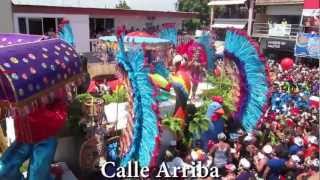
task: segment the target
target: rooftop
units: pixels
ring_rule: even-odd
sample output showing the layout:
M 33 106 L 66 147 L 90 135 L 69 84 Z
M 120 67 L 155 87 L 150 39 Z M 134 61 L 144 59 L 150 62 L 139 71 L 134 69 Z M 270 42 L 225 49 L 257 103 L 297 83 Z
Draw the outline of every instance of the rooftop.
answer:
M 304 1 L 305 0 L 256 0 L 256 5 L 294 5 L 299 4 L 303 5 Z
M 13 12 L 30 13 L 47 13 L 58 14 L 62 13 L 67 14 L 85 14 L 104 15 L 108 14 L 109 15 L 137 15 L 135 16 L 143 15 L 147 15 L 151 16 L 158 15 L 169 17 L 175 17 L 190 18 L 195 16 L 199 13 L 193 12 L 166 11 L 143 10 L 125 9 L 117 9 L 113 7 L 112 3 L 105 3 L 109 0 L 10 0 L 13 4 Z

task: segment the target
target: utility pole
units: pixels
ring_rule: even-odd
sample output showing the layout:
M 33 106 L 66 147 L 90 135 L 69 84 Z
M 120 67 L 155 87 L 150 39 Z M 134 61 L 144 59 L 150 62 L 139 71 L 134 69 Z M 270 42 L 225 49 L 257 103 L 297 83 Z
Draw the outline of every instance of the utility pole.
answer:
M 214 6 L 211 6 L 210 9 L 211 9 L 210 18 L 210 25 L 209 29 L 212 30 L 212 26 L 214 22 Z
M 251 36 L 252 31 L 253 19 L 253 13 L 255 4 L 255 0 L 248 0 L 249 2 L 249 13 L 248 22 L 247 35 L 250 36 Z

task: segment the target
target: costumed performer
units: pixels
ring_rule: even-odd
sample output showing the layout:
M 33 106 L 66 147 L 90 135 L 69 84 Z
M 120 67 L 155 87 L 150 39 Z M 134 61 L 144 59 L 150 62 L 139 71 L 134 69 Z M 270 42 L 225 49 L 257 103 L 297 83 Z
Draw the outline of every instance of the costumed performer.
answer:
M 224 115 L 224 111 L 222 106 L 223 102 L 223 101 L 222 97 L 218 96 L 213 96 L 212 98 L 212 102 L 208 107 L 207 113 L 206 114 L 207 118 L 211 120 L 209 124 L 208 130 L 202 134 L 200 139 L 202 150 L 203 148 L 206 152 L 208 149 L 208 145 L 209 141 L 217 141 L 218 139 L 218 134 L 223 132 L 224 130 L 224 119 L 221 117 Z

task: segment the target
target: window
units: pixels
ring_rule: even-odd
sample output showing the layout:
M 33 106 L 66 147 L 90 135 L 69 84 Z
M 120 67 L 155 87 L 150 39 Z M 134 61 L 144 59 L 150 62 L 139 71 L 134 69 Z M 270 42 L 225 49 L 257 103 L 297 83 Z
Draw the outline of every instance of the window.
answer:
M 19 32 L 25 34 L 27 33 L 26 20 L 26 18 L 18 18 L 18 20 Z
M 96 19 L 96 31 L 99 32 L 103 32 L 105 28 L 105 20 L 103 19 Z
M 216 8 L 215 9 L 215 13 L 217 18 L 232 18 L 236 19 L 241 18 L 247 18 L 248 16 L 248 10 L 246 6 L 244 5 L 228 5 L 224 6 L 220 6 Z
M 54 18 L 43 18 L 43 22 L 44 34 L 47 35 L 50 33 L 55 32 L 56 30 L 56 19 Z
M 105 28 L 108 29 L 113 29 L 114 27 L 114 19 L 108 18 L 109 19 L 105 19 Z
M 90 36 L 91 38 L 95 38 L 97 34 L 111 35 L 110 34 L 112 29 L 114 29 L 114 19 L 112 18 L 105 18 L 107 19 L 101 18 L 90 18 L 89 20 Z
M 29 27 L 29 34 L 43 35 L 43 31 L 42 20 L 41 18 L 30 18 L 28 19 Z
M 18 17 L 18 27 L 19 33 L 29 34 L 44 35 L 51 35 L 58 31 L 58 25 L 62 20 L 62 18 L 54 18 L 42 17 L 38 18 Z

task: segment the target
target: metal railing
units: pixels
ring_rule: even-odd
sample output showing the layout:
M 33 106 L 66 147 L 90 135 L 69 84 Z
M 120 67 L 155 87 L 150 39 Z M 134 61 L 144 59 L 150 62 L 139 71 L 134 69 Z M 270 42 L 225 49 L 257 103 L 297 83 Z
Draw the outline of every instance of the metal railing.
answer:
M 89 42 L 90 52 L 99 52 L 99 42 L 101 42 L 97 39 L 90 39 Z M 179 45 L 183 43 L 185 43 L 191 40 L 194 37 L 191 35 L 178 35 L 177 40 L 177 45 Z
M 298 24 L 282 24 L 258 23 L 254 23 L 253 26 L 253 31 L 252 35 L 255 37 L 275 37 L 292 40 L 295 40 L 298 33 L 303 31 L 303 27 Z
M 89 39 L 90 48 L 90 52 L 97 52 L 98 51 L 98 47 L 99 39 Z

